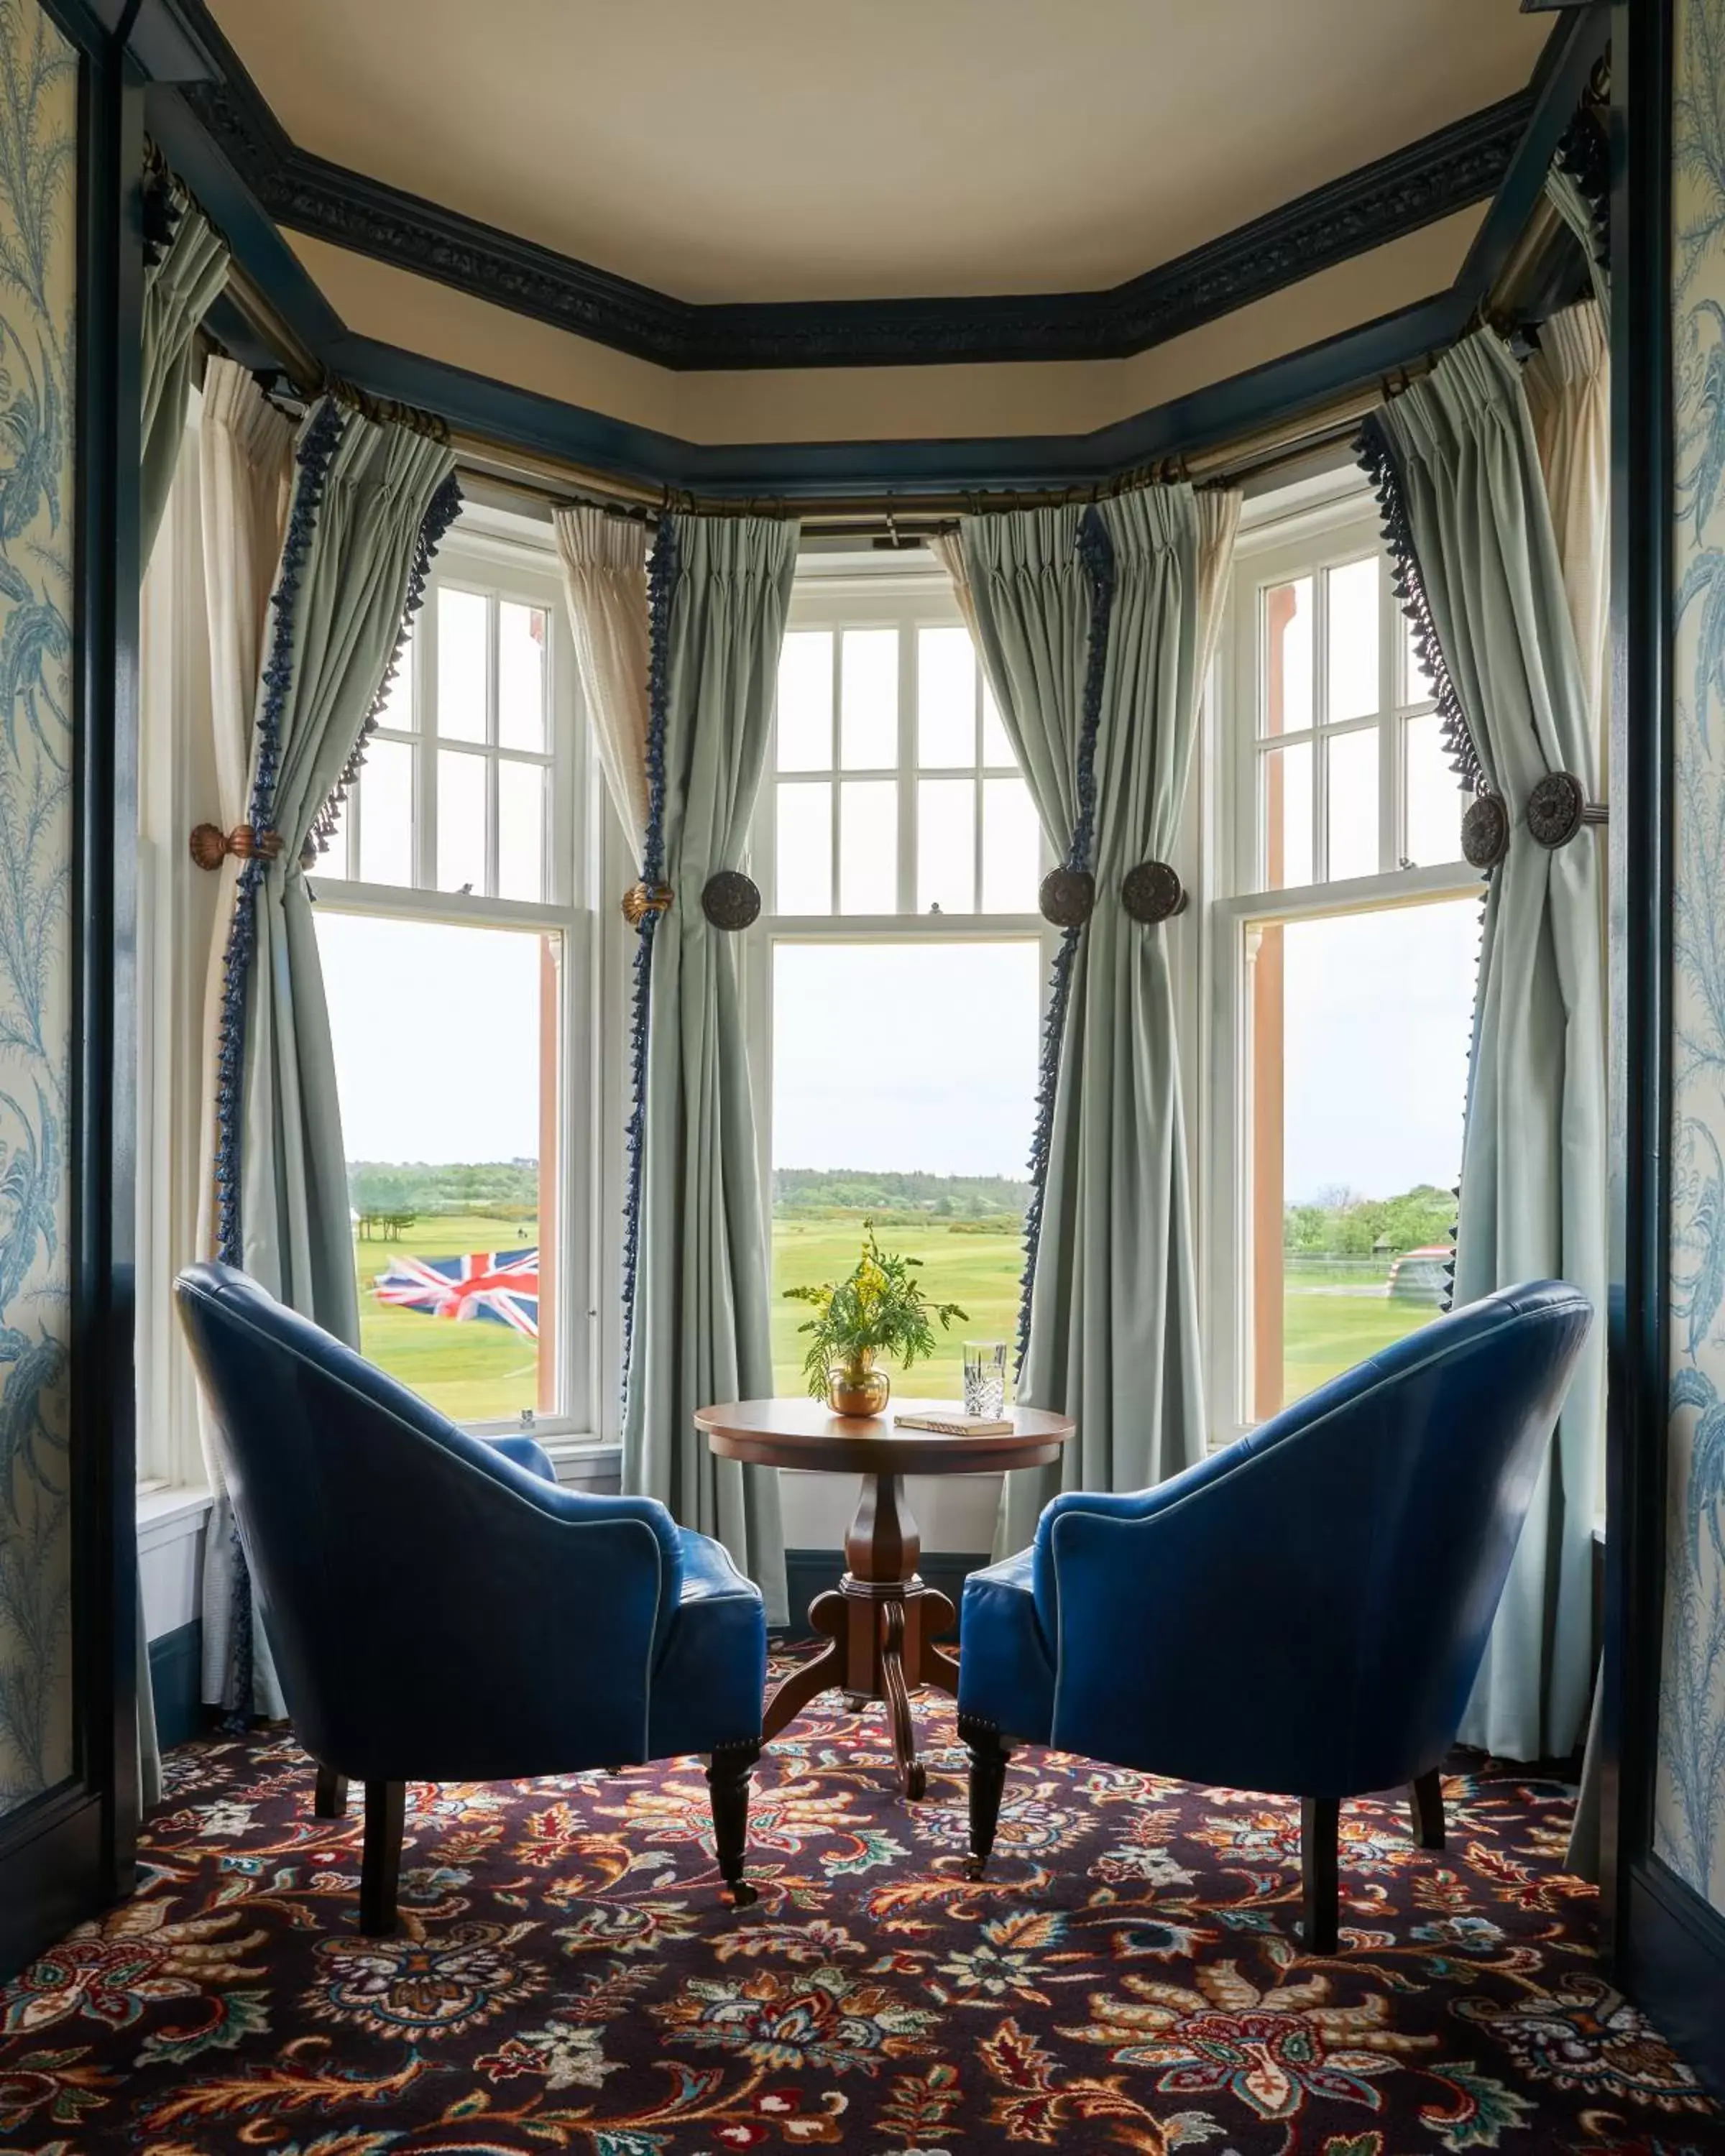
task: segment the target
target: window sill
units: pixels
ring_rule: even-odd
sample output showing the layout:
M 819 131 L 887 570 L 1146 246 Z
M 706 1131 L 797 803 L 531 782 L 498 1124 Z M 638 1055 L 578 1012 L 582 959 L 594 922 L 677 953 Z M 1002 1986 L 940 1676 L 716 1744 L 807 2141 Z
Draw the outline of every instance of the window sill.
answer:
M 195 1534 L 203 1527 L 214 1501 L 211 1491 L 200 1486 L 172 1485 L 141 1491 L 136 1499 L 136 1513 L 140 1553 Z

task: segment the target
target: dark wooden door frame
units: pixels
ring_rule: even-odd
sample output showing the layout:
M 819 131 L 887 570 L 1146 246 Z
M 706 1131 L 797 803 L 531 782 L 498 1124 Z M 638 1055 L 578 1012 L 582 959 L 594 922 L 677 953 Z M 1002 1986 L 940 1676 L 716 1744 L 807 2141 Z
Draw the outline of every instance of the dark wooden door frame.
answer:
M 1673 703 L 1672 693 L 1673 465 L 1670 266 L 1674 0 L 1620 0 L 1612 19 L 1612 641 L 1610 924 L 1611 1156 L 1604 1668 L 1600 1733 L 1602 1947 L 1616 1979 L 1717 2090 L 1725 2093 L 1725 1922 L 1660 1859 L 1653 1845 L 1665 1569 L 1670 1327 L 1670 1138 L 1672 1101 Z
M 71 1117 L 69 1472 L 72 1484 L 74 1764 L 69 1778 L 0 1820 L 0 1978 L 79 1921 L 131 1889 L 138 1821 L 136 1717 L 136 1584 L 132 1293 L 135 1132 L 135 910 L 141 374 L 142 79 L 125 51 L 136 5 L 41 0 L 80 55 L 74 519 L 74 802 Z

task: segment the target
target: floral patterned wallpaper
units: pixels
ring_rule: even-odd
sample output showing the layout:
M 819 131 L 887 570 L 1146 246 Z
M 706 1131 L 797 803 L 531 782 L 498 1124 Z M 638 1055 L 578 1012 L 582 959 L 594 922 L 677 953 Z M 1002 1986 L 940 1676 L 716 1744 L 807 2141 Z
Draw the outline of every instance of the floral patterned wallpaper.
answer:
M 1655 1839 L 1659 1854 L 1697 1892 L 1725 1912 L 1725 0 L 1676 0 L 1673 126 L 1671 290 L 1676 448 L 1674 673 L 1676 819 L 1674 1014 L 1675 1086 L 1671 1260 L 1672 1322 L 1666 1609 Z
M 0 0 L 0 1814 L 62 1779 L 72 1770 L 69 1489 L 67 1456 L 69 1185 L 68 1173 L 71 936 L 72 549 L 77 79 L 74 54 L 34 0 Z

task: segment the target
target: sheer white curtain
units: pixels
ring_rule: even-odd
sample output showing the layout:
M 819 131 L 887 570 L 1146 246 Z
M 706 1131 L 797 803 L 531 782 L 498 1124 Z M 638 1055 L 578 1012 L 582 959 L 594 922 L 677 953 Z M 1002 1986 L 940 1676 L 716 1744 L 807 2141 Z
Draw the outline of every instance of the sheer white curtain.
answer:
M 647 748 L 649 666 L 647 562 L 649 534 L 644 523 L 615 517 L 597 508 L 582 506 L 557 511 L 555 529 L 577 663 L 608 793 L 639 862 L 648 820 Z
M 200 432 L 200 500 L 211 675 L 209 759 L 216 780 L 206 818 L 227 832 L 246 820 L 254 715 L 269 605 L 282 546 L 294 443 L 293 424 L 265 400 L 245 368 L 217 357 L 207 367 Z M 216 1255 L 213 1165 L 216 1139 L 216 1073 L 223 960 L 239 865 L 230 855 L 219 870 L 203 998 L 197 1249 L 200 1258 Z M 228 1668 L 234 1578 L 233 1521 L 216 1453 L 205 1432 L 204 1460 L 215 1501 L 206 1535 L 203 1601 L 203 1698 L 221 1704 Z M 254 1616 L 254 1701 L 259 1712 L 278 1717 L 285 1712 L 262 1628 Z

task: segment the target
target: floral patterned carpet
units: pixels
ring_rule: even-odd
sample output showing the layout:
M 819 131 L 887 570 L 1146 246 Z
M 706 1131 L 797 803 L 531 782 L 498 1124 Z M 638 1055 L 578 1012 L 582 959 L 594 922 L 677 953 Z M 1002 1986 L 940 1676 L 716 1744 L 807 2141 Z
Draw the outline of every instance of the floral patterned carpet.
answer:
M 0 2155 L 484 2156 L 566 2148 L 588 2156 L 841 2146 L 886 2156 L 1014 2148 L 1380 2156 L 1484 2149 L 1656 2156 L 1725 2150 L 1725 2122 L 1669 2050 L 1604 1982 L 1592 1956 L 1593 1893 L 1560 1871 L 1569 1809 L 1563 1787 L 1491 1771 L 1448 1779 L 1449 1852 L 1416 1851 L 1398 1803 L 1344 1808 L 1343 1953 L 1308 1960 L 1297 1947 L 1297 1820 L 1293 1808 L 1032 1752 L 1015 1763 L 989 1880 L 963 1878 L 964 1779 L 947 1702 L 918 1701 L 932 1763 L 927 1800 L 908 1809 L 893 1796 L 880 1709 L 855 1717 L 833 1700 L 796 1724 L 757 1774 L 751 1851 L 759 1905 L 735 1913 L 719 1894 L 697 1763 L 524 1784 L 411 1789 L 400 1935 L 369 1942 L 355 1933 L 360 1820 L 316 1821 L 308 1763 L 279 1732 L 192 1745 L 170 1756 L 168 1798 L 149 1826 L 141 1892 L 0 1991 Z

